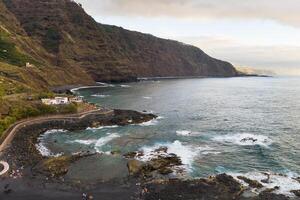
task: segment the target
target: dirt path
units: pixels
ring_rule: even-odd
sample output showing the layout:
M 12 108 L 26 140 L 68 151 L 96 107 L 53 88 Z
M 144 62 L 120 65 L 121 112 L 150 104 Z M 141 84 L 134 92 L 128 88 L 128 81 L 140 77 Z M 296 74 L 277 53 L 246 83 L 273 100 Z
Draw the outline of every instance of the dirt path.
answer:
M 3 137 L 5 137 L 5 139 L 3 139 L 3 141 L 0 146 L 0 156 L 2 155 L 3 151 L 7 148 L 14 138 L 18 131 L 20 129 L 27 126 L 28 125 L 40 122 L 43 122 L 51 120 L 59 120 L 76 119 L 80 119 L 85 117 L 91 114 L 96 113 L 107 115 L 112 113 L 115 111 L 111 110 L 104 109 L 102 110 L 94 110 L 76 114 L 66 115 L 60 115 L 46 116 L 28 119 L 17 122 L 4 132 Z

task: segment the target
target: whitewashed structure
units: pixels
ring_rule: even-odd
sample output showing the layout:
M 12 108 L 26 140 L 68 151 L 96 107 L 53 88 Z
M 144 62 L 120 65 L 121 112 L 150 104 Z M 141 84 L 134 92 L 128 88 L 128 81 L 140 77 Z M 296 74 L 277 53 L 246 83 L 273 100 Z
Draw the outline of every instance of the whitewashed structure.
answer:
M 71 98 L 65 97 L 56 97 L 52 99 L 48 98 L 44 99 L 41 99 L 41 100 L 43 104 L 48 105 L 64 105 L 72 103 L 81 103 L 83 102 L 83 98 L 81 97 L 75 97 Z
M 70 103 L 68 97 L 56 97 L 53 99 L 42 99 L 42 103 L 48 105 L 61 105 L 68 104 Z
M 82 103 L 83 102 L 83 98 L 79 96 L 71 98 L 69 98 L 69 101 L 73 103 Z
M 26 66 L 25 64 L 26 68 L 30 68 L 35 66 L 33 65 L 28 62 L 26 62 Z

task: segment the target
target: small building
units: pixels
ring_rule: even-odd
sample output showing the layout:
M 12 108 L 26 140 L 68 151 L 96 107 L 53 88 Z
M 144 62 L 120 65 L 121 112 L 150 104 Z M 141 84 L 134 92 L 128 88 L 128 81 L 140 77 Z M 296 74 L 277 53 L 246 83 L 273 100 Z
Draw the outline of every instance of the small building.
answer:
M 83 98 L 79 96 L 75 96 L 77 97 L 69 98 L 69 101 L 72 103 L 82 103 L 83 102 Z
M 26 62 L 26 66 L 25 64 L 26 68 L 30 68 L 35 66 L 33 65 L 28 62 Z
M 68 97 L 56 97 L 53 99 L 41 99 L 43 104 L 50 105 L 63 105 L 68 104 L 70 103 Z

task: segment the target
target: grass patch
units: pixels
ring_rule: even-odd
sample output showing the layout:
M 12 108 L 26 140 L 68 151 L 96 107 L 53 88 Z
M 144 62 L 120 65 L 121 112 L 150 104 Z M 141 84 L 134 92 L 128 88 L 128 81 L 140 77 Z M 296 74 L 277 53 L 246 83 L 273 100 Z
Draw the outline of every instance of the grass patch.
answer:
M 0 61 L 3 62 L 9 63 L 9 64 L 21 67 L 25 66 L 27 61 L 28 62 L 31 63 L 35 65 L 39 65 L 39 63 L 32 58 L 26 55 L 18 50 L 15 44 L 10 41 L 8 35 L 2 32 L 0 32 Z
M 4 131 L 10 127 L 11 125 L 19 120 L 25 119 L 27 118 L 41 116 L 57 114 L 71 114 L 77 112 L 77 104 L 60 105 L 56 106 L 49 105 L 45 105 L 40 102 L 40 100 L 34 100 L 37 97 L 41 96 L 45 96 L 45 94 L 36 94 L 29 96 L 31 100 L 27 100 L 23 98 L 19 97 L 17 100 L 15 99 L 11 101 L 6 98 L 0 98 L 0 137 Z M 53 95 L 50 92 L 49 96 Z M 32 100 L 31 96 L 33 96 L 33 100 Z

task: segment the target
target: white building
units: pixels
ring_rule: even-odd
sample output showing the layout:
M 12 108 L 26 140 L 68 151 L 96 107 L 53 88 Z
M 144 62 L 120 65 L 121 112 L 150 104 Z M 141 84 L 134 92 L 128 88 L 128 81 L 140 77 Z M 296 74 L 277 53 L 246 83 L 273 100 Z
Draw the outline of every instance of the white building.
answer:
M 83 98 L 79 96 L 71 98 L 68 100 L 73 103 L 82 103 L 83 102 Z
M 28 68 L 35 67 L 33 65 L 28 62 L 27 61 L 25 66 Z
M 61 105 L 68 104 L 70 103 L 68 98 L 66 97 L 56 97 L 53 99 L 42 99 L 42 103 L 48 105 Z

